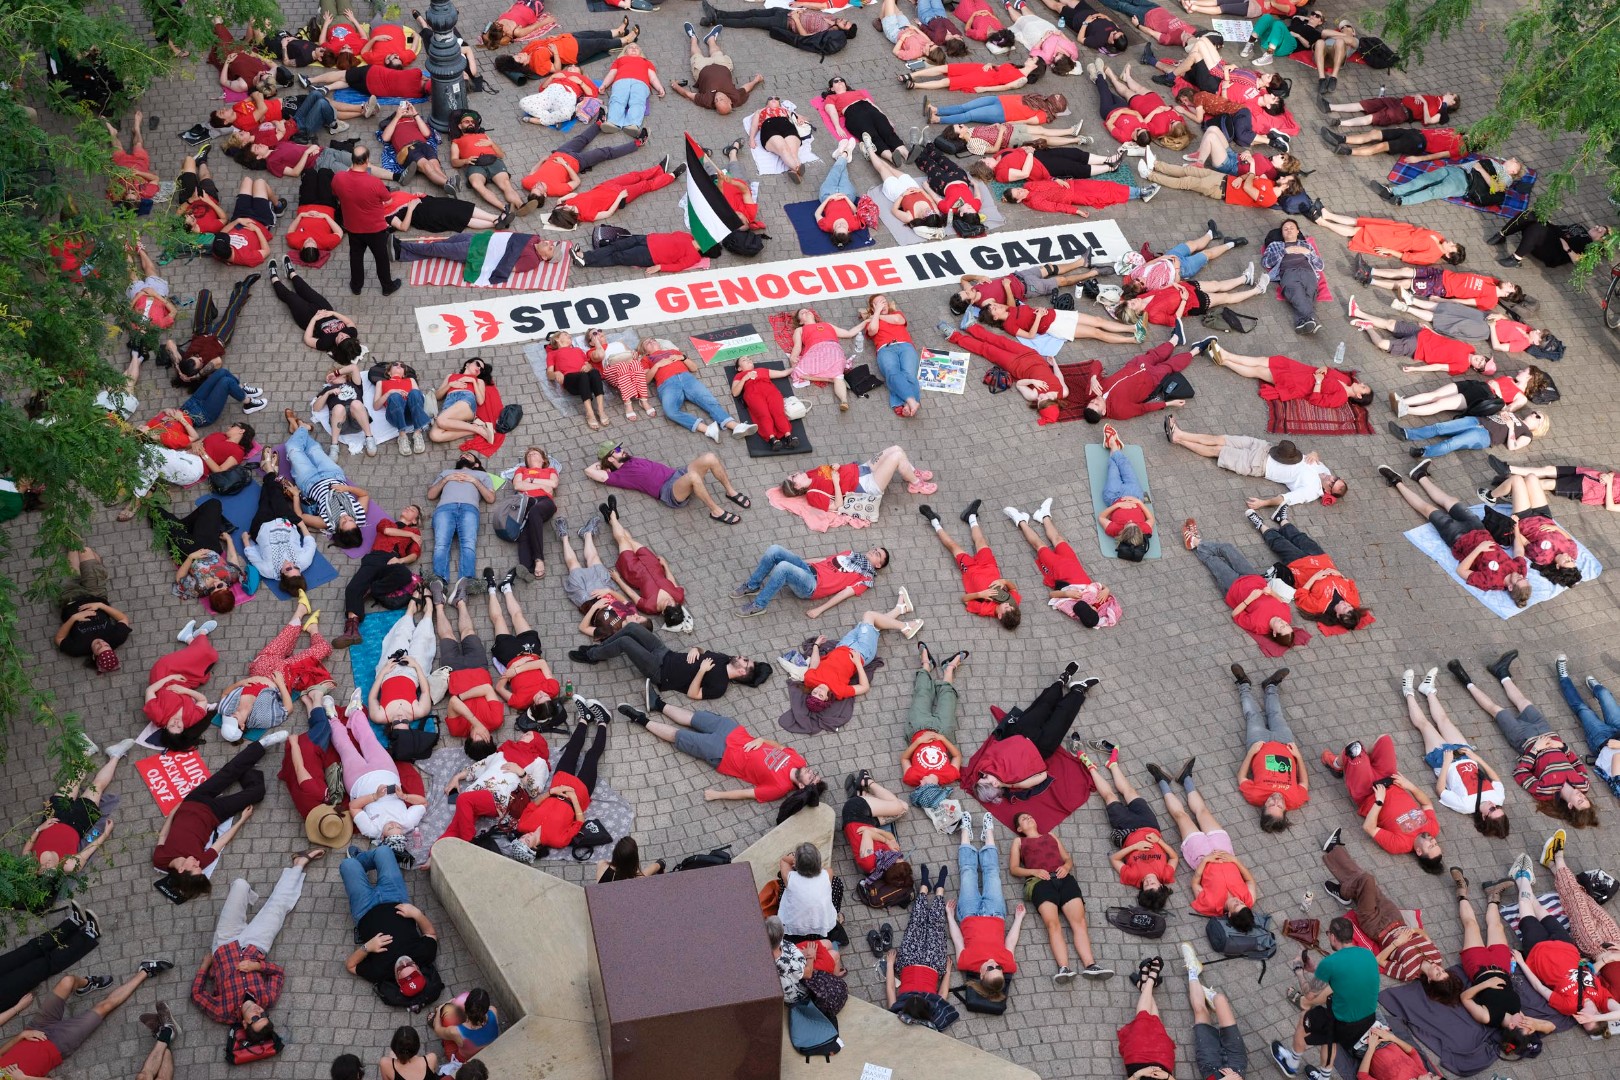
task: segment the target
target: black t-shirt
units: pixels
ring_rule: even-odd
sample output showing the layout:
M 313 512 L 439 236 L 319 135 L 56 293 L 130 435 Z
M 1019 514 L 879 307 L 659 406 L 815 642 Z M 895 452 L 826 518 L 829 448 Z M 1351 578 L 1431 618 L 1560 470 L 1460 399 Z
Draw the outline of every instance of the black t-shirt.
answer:
M 1322 37 L 1322 27 L 1313 25 L 1309 21 L 1307 16 L 1296 15 L 1289 20 L 1289 30 L 1303 41 L 1306 46 L 1314 46 Z
M 98 611 L 92 616 L 73 625 L 58 647 L 61 652 L 72 657 L 87 657 L 91 655 L 91 643 L 97 639 L 103 640 L 114 649 L 122 646 L 131 634 L 131 628 L 115 619 L 104 611 Z M 60 612 L 61 620 L 65 621 L 87 605 L 98 602 L 106 603 L 106 597 L 90 597 L 63 605 Z
M 1083 44 L 1088 48 L 1095 50 L 1101 50 L 1108 45 L 1110 36 L 1117 28 L 1111 20 L 1105 17 L 1097 17 L 1083 24 Z
M 333 316 L 328 316 L 317 323 L 314 330 L 317 348 L 322 351 L 329 352 L 335 347 L 337 335 L 352 328 L 343 320 Z
M 374 907 L 361 918 L 358 925 L 359 942 L 363 944 L 379 933 L 390 935 L 393 941 L 381 952 L 367 954 L 356 967 L 360 976 L 377 985 L 393 984 L 395 965 L 400 957 L 409 956 L 425 973 L 431 970 L 436 957 L 438 945 L 436 938 L 423 935 L 414 920 L 398 914 L 394 904 L 382 903 Z
M 311 65 L 314 61 L 314 54 L 318 43 L 304 39 L 296 38 L 289 38 L 286 43 L 286 55 L 293 66 L 302 67 Z
M 1510 977 L 1499 969 L 1486 967 L 1477 974 L 1471 985 L 1475 986 L 1494 977 L 1502 980 L 1505 986 L 1482 990 L 1472 999 L 1489 1013 L 1489 1026 L 1499 1028 L 1506 1016 L 1520 1011 L 1522 1007 L 1520 995 L 1513 987 Z
M 729 684 L 726 668 L 732 658 L 726 654 L 710 651 L 701 652 L 696 662 L 689 662 L 685 651 L 670 650 L 661 664 L 660 681 L 660 690 L 684 692 L 689 688 L 704 658 L 712 659 L 713 665 L 701 682 L 702 700 L 712 700 L 723 695 Z

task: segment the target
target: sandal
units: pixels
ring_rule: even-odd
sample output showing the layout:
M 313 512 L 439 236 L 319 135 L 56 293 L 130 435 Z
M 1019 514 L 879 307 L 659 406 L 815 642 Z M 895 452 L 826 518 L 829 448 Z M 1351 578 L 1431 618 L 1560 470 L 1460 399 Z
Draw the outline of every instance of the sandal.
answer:
M 744 148 L 745 144 L 743 139 L 737 138 L 725 147 L 725 154 L 729 157 L 739 153 Z
M 919 660 L 923 670 L 932 672 L 934 666 L 932 657 L 930 651 L 926 642 L 918 641 L 916 644 Z
M 1182 536 L 1185 548 L 1190 551 L 1195 550 L 1201 541 L 1201 536 L 1195 518 L 1188 518 L 1184 523 Z
M 327 853 L 327 849 L 323 847 L 312 847 L 296 854 L 295 858 L 300 857 L 305 859 L 309 862 L 315 862 L 325 857 Z
M 742 508 L 747 509 L 751 509 L 751 501 L 747 495 L 739 491 L 726 495 L 727 499 Z
M 907 490 L 909 493 L 927 495 L 937 492 L 938 488 L 937 484 L 920 479 L 907 485 Z
M 971 653 L 967 650 L 959 650 L 948 658 L 942 666 L 947 667 L 954 663 L 958 663 L 965 662 L 969 657 Z
M 934 479 L 935 473 L 931 470 L 916 468 L 914 470 L 916 476 L 919 481 L 927 482 Z
M 741 523 L 741 518 L 734 513 L 727 511 L 722 511 L 718 514 L 710 514 L 711 520 L 728 525 L 735 525 Z
M 1167 442 L 1173 443 L 1174 424 L 1173 419 L 1173 414 L 1167 414 L 1163 423 L 1163 431 Z

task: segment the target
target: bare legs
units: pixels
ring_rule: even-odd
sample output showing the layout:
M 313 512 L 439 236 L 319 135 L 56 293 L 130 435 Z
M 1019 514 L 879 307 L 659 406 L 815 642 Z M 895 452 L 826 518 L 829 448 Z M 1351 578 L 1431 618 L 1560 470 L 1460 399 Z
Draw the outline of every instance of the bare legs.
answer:
M 896 444 L 881 451 L 871 464 L 873 480 L 880 490 L 886 490 L 896 473 L 909 485 L 917 483 L 921 480 L 918 472 L 903 449 Z

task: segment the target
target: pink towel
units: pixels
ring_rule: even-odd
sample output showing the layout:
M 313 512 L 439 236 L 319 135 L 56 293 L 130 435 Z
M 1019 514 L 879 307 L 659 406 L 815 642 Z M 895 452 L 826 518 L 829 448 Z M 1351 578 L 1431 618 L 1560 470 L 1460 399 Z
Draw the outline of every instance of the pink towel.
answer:
M 800 517 L 812 531 L 826 532 L 833 528 L 844 526 L 859 528 L 868 527 L 871 523 L 866 520 L 820 510 L 809 506 L 804 498 L 790 498 L 782 494 L 779 487 L 767 488 L 767 497 L 773 506 Z
M 839 117 L 828 107 L 824 96 L 818 95 L 811 99 L 811 105 L 824 119 L 827 129 L 831 133 L 839 140 L 848 139 L 850 135 L 841 122 Z M 871 95 L 866 90 L 853 91 L 857 99 L 872 101 Z

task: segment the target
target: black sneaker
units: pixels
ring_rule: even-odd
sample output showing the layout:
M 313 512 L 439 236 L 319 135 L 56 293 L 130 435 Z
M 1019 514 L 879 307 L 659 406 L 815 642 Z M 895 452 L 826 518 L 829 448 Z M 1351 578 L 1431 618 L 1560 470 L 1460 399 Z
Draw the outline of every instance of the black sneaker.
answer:
M 938 519 L 938 516 L 934 508 L 927 504 L 921 504 L 918 508 L 918 512 L 931 527 Z
M 1472 680 L 1468 673 L 1459 660 L 1453 659 L 1447 662 L 1447 668 L 1453 675 L 1465 688 L 1472 684 Z
M 1487 671 L 1500 681 L 1511 678 L 1511 665 L 1519 657 L 1519 651 L 1515 649 L 1504 653 L 1493 663 L 1487 666 Z
M 1343 846 L 1342 839 L 1342 828 L 1335 828 L 1322 845 L 1322 851 L 1325 853 L 1330 852 L 1339 846 Z
M 1401 483 L 1403 478 L 1396 470 L 1386 466 L 1379 466 L 1378 471 L 1379 475 L 1383 478 L 1390 487 L 1396 487 Z
M 1499 458 L 1494 455 L 1487 455 L 1487 461 L 1492 469 L 1494 474 L 1498 480 L 1505 480 L 1511 473 L 1509 466 Z
M 158 975 L 173 968 L 173 962 L 168 960 L 155 958 L 142 961 L 137 969 L 150 977 Z
M 85 995 L 95 991 L 107 988 L 113 985 L 112 977 L 105 975 L 95 975 L 86 977 L 86 984 L 73 990 L 76 995 Z
M 1323 887 L 1325 892 L 1343 906 L 1349 908 L 1354 902 L 1343 895 L 1340 890 L 1341 887 L 1339 881 L 1330 879 L 1324 883 Z
M 618 712 L 639 726 L 646 727 L 650 720 L 649 716 L 641 710 L 627 703 L 620 703 L 616 706 Z
M 597 662 L 588 654 L 588 647 L 579 647 L 568 651 L 567 655 L 570 660 L 579 663 L 589 665 L 593 664 Z
M 982 505 L 982 499 L 975 499 L 959 514 L 959 519 L 965 524 L 970 523 L 970 519 L 976 517 Z
M 650 679 L 646 679 L 644 683 L 644 708 L 650 714 L 661 714 L 666 704 L 654 687 Z
M 1432 465 L 1432 459 L 1425 458 L 1409 470 L 1407 475 L 1411 480 L 1416 481 L 1420 480 L 1428 476 Z

